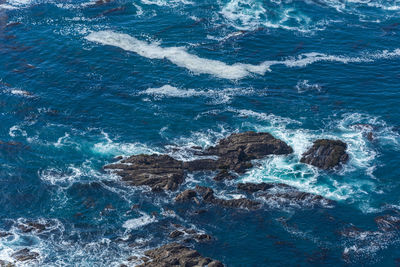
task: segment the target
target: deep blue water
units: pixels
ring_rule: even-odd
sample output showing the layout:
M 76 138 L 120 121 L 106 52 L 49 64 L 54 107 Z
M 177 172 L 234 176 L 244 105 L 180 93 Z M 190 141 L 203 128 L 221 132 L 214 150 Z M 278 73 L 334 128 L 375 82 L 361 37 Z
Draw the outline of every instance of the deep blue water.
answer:
M 0 0 L 0 231 L 11 232 L 11 236 L 0 238 L 0 259 L 12 261 L 11 253 L 26 247 L 40 254 L 40 259 L 24 264 L 43 266 L 118 266 L 129 257 L 171 241 L 168 237 L 173 222 L 209 233 L 216 240 L 205 244 L 192 244 L 201 254 L 222 261 L 226 266 L 339 265 L 367 265 L 396 266 L 400 261 L 400 234 L 397 230 L 381 231 L 373 220 L 379 215 L 400 216 L 400 108 L 399 86 L 400 82 L 400 0 L 220 0 L 216 1 L 162 0 L 116 0 L 102 5 L 83 1 L 32 0 Z M 212 186 L 220 197 L 235 198 L 234 183 L 241 181 L 260 182 L 282 182 L 335 201 L 333 205 L 311 207 L 278 203 L 266 203 L 258 211 L 231 210 L 211 206 L 209 213 L 193 216 L 193 206 L 176 206 L 172 200 L 176 193 L 154 194 L 147 189 L 128 187 L 113 174 L 102 171 L 102 167 L 119 155 L 126 156 L 143 153 L 167 153 L 185 161 L 192 157 L 187 148 L 195 145 L 207 147 L 232 133 L 246 130 L 267 131 L 291 145 L 295 152 L 292 157 L 268 157 L 236 181 L 218 184 L 212 181 L 212 174 L 197 174 L 189 176 L 181 189 L 200 184 Z M 318 138 L 340 139 L 348 143 L 349 163 L 338 172 L 327 172 L 299 163 L 300 156 Z M 18 226 L 29 221 L 48 223 L 47 229 L 40 233 L 23 233 Z M 357 123 L 373 128 L 373 141 L 367 138 L 368 129 L 357 127 Z M 348 235 L 339 234 L 352 227 L 359 229 Z M 139 205 L 139 209 L 131 210 L 132 205 Z

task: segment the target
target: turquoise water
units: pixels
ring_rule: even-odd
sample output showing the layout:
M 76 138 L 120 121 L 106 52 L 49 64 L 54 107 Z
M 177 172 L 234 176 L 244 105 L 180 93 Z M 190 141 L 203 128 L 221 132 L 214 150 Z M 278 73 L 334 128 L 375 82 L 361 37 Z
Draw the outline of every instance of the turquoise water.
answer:
M 0 231 L 8 231 L 13 235 L 0 239 L 0 259 L 9 260 L 13 252 L 26 247 L 41 254 L 39 259 L 25 264 L 43 266 L 118 266 L 132 255 L 142 255 L 143 251 L 171 241 L 168 237 L 171 223 L 177 223 L 209 233 L 216 239 L 208 244 L 191 244 L 203 255 L 220 260 L 228 266 L 331 265 L 377 265 L 394 266 L 399 263 L 399 231 L 380 231 L 373 218 L 384 215 L 400 216 L 400 156 L 399 70 L 400 62 L 400 1 L 378 0 L 310 0 L 306 1 L 250 0 L 190 1 L 117 0 L 103 4 L 81 1 L 60 1 L 0 0 Z M 144 153 L 167 153 L 179 159 L 188 160 L 194 157 L 188 148 L 195 146 L 208 147 L 229 134 L 246 130 L 267 131 L 291 145 L 295 153 L 289 157 L 271 157 L 260 161 L 237 181 L 215 184 L 210 173 L 189 176 L 181 189 L 200 184 L 212 186 L 219 196 L 227 198 L 238 197 L 233 184 L 240 181 L 261 182 L 283 182 L 304 191 L 319 194 L 336 202 L 332 205 L 317 207 L 280 203 L 264 203 L 263 208 L 252 212 L 209 207 L 211 211 L 205 215 L 192 215 L 196 207 L 175 205 L 172 200 L 176 193 L 155 195 L 146 189 L 128 187 L 114 175 L 101 170 L 116 157 Z M 298 162 L 301 156 L 317 138 L 336 138 L 348 143 L 349 163 L 338 172 L 324 172 Z M 25 233 L 17 226 L 31 220 L 48 224 L 46 231 Z M 339 234 L 352 227 L 359 230 L 347 235 Z M 373 141 L 367 137 L 372 128 Z M 139 205 L 139 209 L 131 210 L 132 205 Z

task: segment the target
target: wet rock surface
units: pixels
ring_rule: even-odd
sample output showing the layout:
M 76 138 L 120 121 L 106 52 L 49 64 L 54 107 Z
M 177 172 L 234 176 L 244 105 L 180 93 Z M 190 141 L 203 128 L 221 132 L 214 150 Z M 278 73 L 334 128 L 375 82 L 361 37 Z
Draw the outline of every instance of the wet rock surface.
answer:
M 175 191 L 184 180 L 184 175 L 185 171 L 189 172 L 198 171 L 213 171 L 220 170 L 214 180 L 220 181 L 226 179 L 234 179 L 235 177 L 231 172 L 243 173 L 253 166 L 250 160 L 259 159 L 272 154 L 277 155 L 289 154 L 293 152 L 292 148 L 282 141 L 275 138 L 269 133 L 258 133 L 249 131 L 242 133 L 235 133 L 224 139 L 220 140 L 216 146 L 209 148 L 201 153 L 204 156 L 215 156 L 219 159 L 202 159 L 186 162 L 177 160 L 167 155 L 138 155 L 132 156 L 117 163 L 105 166 L 105 169 L 114 170 L 123 180 L 134 186 L 150 186 L 153 191 L 171 190 Z
M 257 193 L 268 201 L 274 201 L 283 204 L 286 202 L 291 202 L 291 203 L 311 205 L 318 204 L 325 204 L 330 205 L 334 202 L 319 195 L 300 191 L 293 187 L 285 184 L 279 183 L 262 183 L 258 184 L 254 183 L 239 183 L 237 186 L 238 190 L 244 191 L 248 193 Z
M 39 233 L 45 230 L 47 226 L 48 225 L 40 223 L 32 222 L 27 222 L 26 224 L 22 224 L 18 225 L 18 227 L 22 232 L 27 233 L 34 231 Z
M 206 187 L 197 185 L 195 190 L 187 190 L 177 196 L 176 199 L 183 201 L 188 201 L 193 200 L 198 204 L 202 203 L 206 203 L 213 204 L 226 207 L 237 208 L 255 209 L 259 207 L 261 203 L 246 198 L 232 199 L 222 199 L 215 197 L 213 189 Z M 182 195 L 183 194 L 190 191 L 191 195 L 190 199 L 189 197 L 183 198 Z
M 6 237 L 12 235 L 11 233 L 7 232 L 0 231 L 0 238 Z
M 216 267 L 220 267 L 224 266 L 221 262 L 205 257 L 201 256 L 197 251 L 177 243 L 170 243 L 158 248 L 146 251 L 145 254 L 150 260 L 140 265 L 140 267 L 163 267 L 180 266 L 184 267 L 189 266 L 201 266 Z
M 308 151 L 304 153 L 302 158 L 301 158 L 300 162 L 312 165 L 319 168 L 326 170 L 331 169 L 347 162 L 349 158 L 348 154 L 346 153 L 347 145 L 343 142 L 339 140 L 319 139 L 314 142 L 312 147 Z
M 260 159 L 269 155 L 283 155 L 292 153 L 293 149 L 284 142 L 274 137 L 268 133 L 260 133 L 250 131 L 246 132 L 240 133 L 235 133 L 224 139 L 221 139 L 217 145 L 209 148 L 203 153 L 206 155 L 214 155 L 219 157 L 219 159 L 214 161 L 208 161 L 208 167 L 204 160 L 201 162 L 204 170 L 209 169 L 233 170 L 238 173 L 244 173 L 245 171 L 253 166 L 250 160 Z M 191 165 L 199 164 L 199 161 L 195 161 L 188 164 Z
M 259 191 L 264 191 L 274 187 L 274 185 L 270 183 L 258 183 L 260 184 L 252 183 L 239 183 L 237 186 L 238 189 L 249 193 L 253 193 Z
M 400 230 L 400 218 L 395 216 L 389 215 L 382 215 L 384 216 L 379 216 L 375 218 L 375 222 L 380 230 L 385 232 L 390 231 L 395 231 Z
M 197 195 L 196 191 L 194 190 L 188 189 L 178 194 L 175 199 L 176 202 L 180 202 L 189 201 L 196 197 Z
M 13 267 L 16 266 L 12 263 L 8 261 L 2 260 L 0 260 L 0 267 Z
M 114 169 L 118 175 L 122 177 L 122 180 L 127 182 L 132 185 L 137 186 L 149 186 L 153 191 L 172 190 L 176 190 L 180 184 L 184 181 L 184 171 L 182 162 L 174 159 L 167 155 L 158 155 L 155 154 L 151 155 L 138 155 L 132 156 L 118 163 L 105 166 L 105 169 Z
M 24 262 L 25 261 L 37 259 L 39 256 L 40 255 L 36 252 L 33 252 L 28 249 L 29 248 L 25 248 L 21 250 L 20 250 L 13 254 L 12 253 L 12 257 L 18 261 Z

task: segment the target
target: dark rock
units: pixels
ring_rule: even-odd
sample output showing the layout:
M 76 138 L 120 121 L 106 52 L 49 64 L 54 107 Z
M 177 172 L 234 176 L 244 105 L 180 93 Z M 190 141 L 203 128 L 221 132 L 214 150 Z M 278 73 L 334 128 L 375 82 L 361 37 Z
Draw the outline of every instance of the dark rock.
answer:
M 261 203 L 245 198 L 242 198 L 238 199 L 232 199 L 228 200 L 220 199 L 215 199 L 212 203 L 227 207 L 236 208 L 256 209 L 260 207 Z
M 218 205 L 226 207 L 237 208 L 255 209 L 259 207 L 261 205 L 259 202 L 247 199 L 247 198 L 234 199 L 230 199 L 228 200 L 215 198 L 214 193 L 214 192 L 211 188 L 199 186 L 196 186 L 196 190 L 202 197 L 204 202 Z
M 37 258 L 39 255 L 38 253 L 30 251 L 30 250 L 26 248 L 21 250 L 20 250 L 13 254 L 11 256 L 17 260 L 18 261 L 25 261 L 37 259 Z
M 249 193 L 253 193 L 259 191 L 265 191 L 275 186 L 271 183 L 268 184 L 266 183 L 258 183 L 260 184 L 252 183 L 239 183 L 237 186 L 238 189 Z
M 329 205 L 333 204 L 333 201 L 325 198 L 323 196 L 315 194 L 299 191 L 295 188 L 285 185 L 278 184 L 274 184 L 274 191 L 261 194 L 265 199 L 270 200 L 283 204 L 287 203 L 298 204 L 307 206 L 320 205 Z
M 4 260 L 0 260 L 0 267 L 13 267 L 16 266 L 12 263 Z
M 176 238 L 182 235 L 183 235 L 185 234 L 181 231 L 177 230 L 174 231 L 169 234 L 170 239 L 171 238 Z
M 184 172 L 182 162 L 174 159 L 167 155 L 158 155 L 155 154 L 151 155 L 140 155 L 132 156 L 118 163 L 105 166 L 105 169 L 111 169 L 116 170 L 116 173 L 121 176 L 123 181 L 125 181 L 134 186 L 150 186 L 153 191 L 170 190 L 176 190 L 180 184 L 184 181 Z
M 27 222 L 29 223 L 23 224 L 18 225 L 18 227 L 22 232 L 26 233 L 34 231 L 39 232 L 39 233 L 45 230 L 46 229 L 46 225 L 44 224 L 32 222 Z
M 151 259 L 153 259 L 138 266 L 143 267 L 163 267 L 180 266 L 184 267 L 189 266 L 206 266 L 221 267 L 224 265 L 220 262 L 201 256 L 197 251 L 177 243 L 171 243 L 158 248 L 146 251 L 145 255 Z
M 127 261 L 135 261 L 139 258 L 136 256 L 132 256 L 128 258 Z
M 204 153 L 206 155 L 211 155 L 218 156 L 219 160 L 204 159 L 184 163 L 184 167 L 190 171 L 211 170 L 218 170 L 216 169 L 227 170 L 221 174 L 226 174 L 230 170 L 236 171 L 238 173 L 243 173 L 248 169 L 252 167 L 251 160 L 256 159 L 260 159 L 271 154 L 278 155 L 289 154 L 293 152 L 292 148 L 282 141 L 273 137 L 270 133 L 258 133 L 250 131 L 249 132 L 235 133 L 224 139 L 220 140 L 216 146 L 208 148 Z
M 6 237 L 12 235 L 12 234 L 8 232 L 4 232 L 0 231 L 0 238 Z
M 196 191 L 201 195 L 204 201 L 211 202 L 215 199 L 214 195 L 214 191 L 211 188 L 197 185 L 196 187 Z
M 308 151 L 304 153 L 302 158 L 301 158 L 300 162 L 309 164 L 325 170 L 334 168 L 340 164 L 343 164 L 347 162 L 349 158 L 348 154 L 346 152 L 347 145 L 343 142 L 339 140 L 320 139 L 315 141 L 313 145 Z
M 192 200 L 193 198 L 197 196 L 197 195 L 196 191 L 188 189 L 178 194 L 175 199 L 176 202 L 183 202 Z
M 180 184 L 184 181 L 184 171 L 213 171 L 220 170 L 215 180 L 232 179 L 235 177 L 229 171 L 234 171 L 238 173 L 243 173 L 253 166 L 250 160 L 259 159 L 274 154 L 276 155 L 289 154 L 293 152 L 292 148 L 282 141 L 275 138 L 269 133 L 259 133 L 251 132 L 237 133 L 233 134 L 226 138 L 219 141 L 217 145 L 206 150 L 201 154 L 215 156 L 219 159 L 201 159 L 188 162 L 184 162 L 174 159 L 167 155 L 136 155 L 122 160 L 118 163 L 108 165 L 103 168 L 113 170 L 125 181 L 134 186 L 150 186 L 153 191 L 170 190 L 176 190 Z
M 200 160 L 196 160 L 188 162 L 184 162 L 183 165 L 184 169 L 188 170 L 189 171 L 196 171 L 213 170 L 217 170 L 219 165 L 217 160 L 209 159 L 198 159 Z
M 206 234 L 197 234 L 192 237 L 198 242 L 204 242 L 211 241 L 212 239 L 212 237 L 210 235 Z
M 292 148 L 290 148 L 287 144 L 280 140 L 275 138 L 269 133 L 258 133 L 250 131 L 249 132 L 235 133 L 226 138 L 219 141 L 218 145 L 211 147 L 207 150 L 208 153 L 217 155 L 221 157 L 227 157 L 227 156 L 240 158 L 240 160 L 253 159 L 259 159 L 272 154 L 276 155 L 289 154 L 293 152 Z
M 236 178 L 235 176 L 231 174 L 228 170 L 224 169 L 220 171 L 214 178 L 215 181 L 230 180 L 232 180 Z
M 399 230 L 400 228 L 400 218 L 398 217 L 393 216 L 389 215 L 382 215 L 384 216 L 379 216 L 375 218 L 375 221 L 379 228 L 381 230 L 385 232 L 390 231 Z

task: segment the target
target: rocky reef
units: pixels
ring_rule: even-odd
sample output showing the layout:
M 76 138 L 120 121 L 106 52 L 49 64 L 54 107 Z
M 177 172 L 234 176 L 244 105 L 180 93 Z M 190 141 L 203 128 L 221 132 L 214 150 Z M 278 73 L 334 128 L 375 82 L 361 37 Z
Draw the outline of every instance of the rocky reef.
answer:
M 183 266 L 195 266 L 222 267 L 224 266 L 221 262 L 202 256 L 196 251 L 178 243 L 170 243 L 155 249 L 149 250 L 145 252 L 147 259 L 144 259 L 146 262 L 138 266 L 141 267 L 160 267 Z
M 300 161 L 303 163 L 309 164 L 322 169 L 326 170 L 331 169 L 347 162 L 349 158 L 348 154 L 346 153 L 347 145 L 343 142 L 339 140 L 321 139 L 314 141 L 313 145 L 308 151 L 304 153 Z

